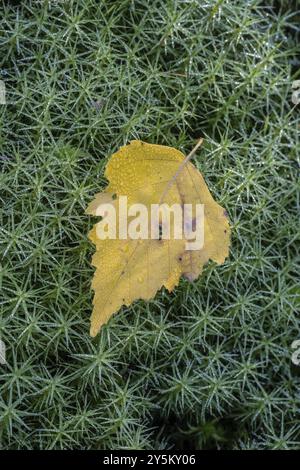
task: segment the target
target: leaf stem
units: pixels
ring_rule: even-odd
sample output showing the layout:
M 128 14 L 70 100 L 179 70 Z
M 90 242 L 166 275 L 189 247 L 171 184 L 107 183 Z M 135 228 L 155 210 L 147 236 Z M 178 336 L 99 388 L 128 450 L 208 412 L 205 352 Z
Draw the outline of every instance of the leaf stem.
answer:
M 161 197 L 159 204 L 161 204 L 163 201 L 167 193 L 181 172 L 184 167 L 194 155 L 197 150 L 202 144 L 204 139 L 200 138 L 197 143 L 188 155 L 187 155 L 179 166 L 176 172 L 172 178 L 168 183 Z

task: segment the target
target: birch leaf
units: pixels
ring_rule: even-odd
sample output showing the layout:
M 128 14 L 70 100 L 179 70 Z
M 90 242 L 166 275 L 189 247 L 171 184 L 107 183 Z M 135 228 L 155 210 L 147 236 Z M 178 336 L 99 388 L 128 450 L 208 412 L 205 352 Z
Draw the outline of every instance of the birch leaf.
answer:
M 178 284 L 181 276 L 193 281 L 200 275 L 204 264 L 210 259 L 221 265 L 228 255 L 230 242 L 230 229 L 226 211 L 214 201 L 201 174 L 191 162 L 179 151 L 172 147 L 150 144 L 140 141 L 133 141 L 128 145 L 120 148 L 110 159 L 106 167 L 105 175 L 109 182 L 104 192 L 98 193 L 88 207 L 86 213 L 97 216 L 100 205 L 109 202 L 115 207 L 118 233 L 121 218 L 119 208 L 120 197 L 127 196 L 128 207 L 133 204 L 142 203 L 151 214 L 151 205 L 165 203 L 171 205 L 204 204 L 204 246 L 198 250 L 186 250 L 186 239 L 175 239 L 173 235 L 168 239 L 151 239 L 149 233 L 149 239 L 100 239 L 97 235 L 97 223 L 88 235 L 97 248 L 91 262 L 96 269 L 92 283 L 94 294 L 90 334 L 95 336 L 112 315 L 119 310 L 122 305 L 130 306 L 137 299 L 149 300 L 153 298 L 158 290 L 164 286 L 171 292 Z

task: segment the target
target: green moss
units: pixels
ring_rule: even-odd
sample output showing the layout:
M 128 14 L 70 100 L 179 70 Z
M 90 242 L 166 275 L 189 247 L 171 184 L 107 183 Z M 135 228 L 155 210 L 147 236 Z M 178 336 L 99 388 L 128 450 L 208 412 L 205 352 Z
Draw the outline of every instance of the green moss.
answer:
M 297 2 L 248 0 L 226 1 L 101 1 L 92 0 L 6 2 L 0 21 L 1 50 L 0 77 L 6 85 L 7 105 L 0 105 L 0 237 L 1 337 L 7 347 L 7 366 L 0 365 L 0 448 L 92 448 L 96 449 L 235 448 L 300 448 L 299 405 L 300 368 L 291 362 L 291 343 L 299 337 L 299 161 L 298 112 L 291 102 L 291 83 L 300 76 L 296 45 L 299 40 L 299 14 L 295 9 Z M 92 297 L 90 286 L 93 272 L 90 262 L 93 249 L 86 236 L 93 223 L 83 212 L 94 193 L 106 186 L 102 171 L 110 154 L 132 139 L 170 145 L 188 152 L 199 136 L 205 136 L 205 143 L 195 162 L 204 175 L 214 197 L 228 211 L 233 227 L 231 256 L 221 268 L 209 263 L 199 281 L 191 284 L 183 280 L 172 295 L 163 291 L 151 303 L 139 302 L 117 314 L 94 340 L 88 336 Z

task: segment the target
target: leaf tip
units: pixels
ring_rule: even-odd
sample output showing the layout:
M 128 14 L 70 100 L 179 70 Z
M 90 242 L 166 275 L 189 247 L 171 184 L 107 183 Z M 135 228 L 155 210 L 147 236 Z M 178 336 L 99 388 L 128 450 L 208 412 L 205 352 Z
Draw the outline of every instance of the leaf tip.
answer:
M 90 330 L 90 335 L 92 338 L 96 337 L 100 330 L 100 328 L 101 327 L 97 328 L 93 325 L 91 325 Z

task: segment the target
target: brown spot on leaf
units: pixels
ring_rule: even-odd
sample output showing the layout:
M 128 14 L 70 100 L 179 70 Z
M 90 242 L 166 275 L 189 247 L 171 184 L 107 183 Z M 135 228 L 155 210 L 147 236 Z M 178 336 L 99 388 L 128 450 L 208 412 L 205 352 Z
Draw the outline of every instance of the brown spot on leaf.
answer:
M 183 277 L 189 281 L 189 282 L 193 282 L 198 276 L 194 273 L 190 272 L 186 273 L 183 273 Z
M 159 238 L 158 238 L 160 242 L 162 239 L 162 226 L 163 225 L 159 224 Z

